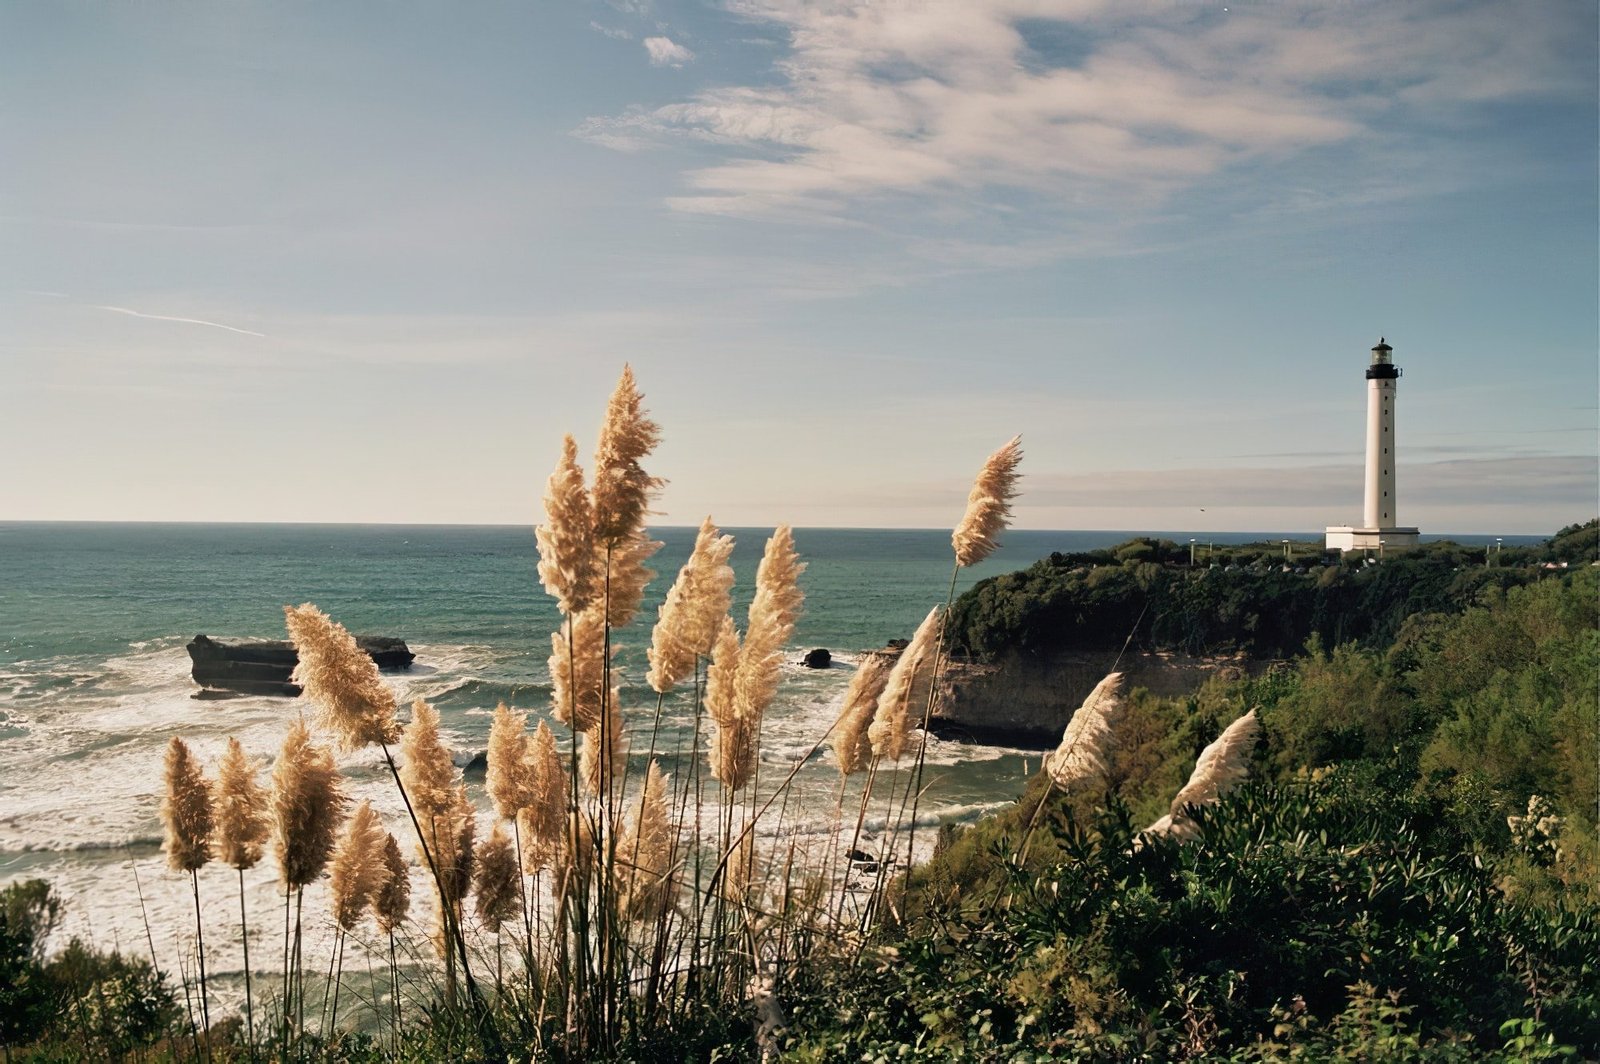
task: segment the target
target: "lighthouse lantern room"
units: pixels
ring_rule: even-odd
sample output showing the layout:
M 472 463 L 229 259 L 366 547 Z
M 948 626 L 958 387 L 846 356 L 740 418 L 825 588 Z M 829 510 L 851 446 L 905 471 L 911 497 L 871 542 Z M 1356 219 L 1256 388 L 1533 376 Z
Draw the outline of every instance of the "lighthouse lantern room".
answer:
M 1326 529 L 1326 550 L 1345 552 L 1359 550 L 1383 551 L 1408 549 L 1418 544 L 1418 528 L 1398 526 L 1397 503 L 1395 429 L 1397 384 L 1402 372 L 1392 361 L 1392 347 L 1380 338 L 1380 343 L 1371 350 L 1371 359 L 1366 371 L 1367 403 L 1365 481 L 1362 525 L 1331 526 Z

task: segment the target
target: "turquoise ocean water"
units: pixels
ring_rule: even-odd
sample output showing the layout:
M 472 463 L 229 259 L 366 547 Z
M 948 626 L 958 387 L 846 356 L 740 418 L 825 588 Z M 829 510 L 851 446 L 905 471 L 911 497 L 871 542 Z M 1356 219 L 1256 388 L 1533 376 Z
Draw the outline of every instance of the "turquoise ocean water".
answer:
M 35 874 L 51 879 L 69 902 L 68 930 L 108 946 L 143 946 L 142 900 L 165 963 L 175 965 L 180 929 L 191 925 L 187 880 L 165 871 L 158 844 L 162 752 L 171 735 L 183 735 L 210 764 L 231 734 L 265 762 L 275 752 L 298 701 L 267 696 L 197 701 L 184 645 L 195 634 L 284 638 L 280 606 L 312 600 L 355 632 L 404 637 L 418 657 L 412 670 L 387 677 L 403 700 L 424 696 L 438 707 L 460 764 L 484 748 L 491 710 L 501 700 L 537 715 L 548 709 L 546 662 L 558 616 L 538 584 L 533 534 L 524 528 L 0 523 L 0 883 Z M 832 721 L 858 654 L 910 633 L 932 605 L 943 602 L 952 565 L 947 531 L 800 529 L 794 538 L 809 567 L 801 581 L 808 601 L 791 650 L 795 663 L 808 647 L 832 650 L 840 667 L 822 671 L 790 666 L 762 734 L 762 781 L 768 787 L 800 763 L 785 832 L 828 831 L 838 780 L 828 753 L 811 749 Z M 970 819 L 1013 799 L 1037 754 L 932 741 L 924 819 Z M 694 540 L 692 529 L 664 528 L 652 533 L 665 543 L 640 622 L 619 635 L 624 714 L 635 737 L 633 770 L 642 770 L 645 749 L 637 734 L 654 713 L 655 697 L 643 683 L 648 624 Z M 1012 531 L 995 557 L 960 575 L 958 590 L 1052 553 L 1113 545 L 1136 533 Z M 370 797 L 397 832 L 404 815 L 377 758 L 368 750 L 340 760 L 356 797 Z M 212 866 L 201 873 L 217 880 L 205 912 L 220 945 L 207 964 L 226 979 L 236 902 L 223 887 L 233 873 Z M 736 620 L 748 604 L 767 529 L 726 529 L 736 537 Z M 679 770 L 693 718 L 687 691 L 666 706 L 658 753 Z M 252 880 L 251 905 L 265 913 L 280 905 L 267 862 Z M 1163 533 L 1221 543 L 1311 535 L 1263 533 Z

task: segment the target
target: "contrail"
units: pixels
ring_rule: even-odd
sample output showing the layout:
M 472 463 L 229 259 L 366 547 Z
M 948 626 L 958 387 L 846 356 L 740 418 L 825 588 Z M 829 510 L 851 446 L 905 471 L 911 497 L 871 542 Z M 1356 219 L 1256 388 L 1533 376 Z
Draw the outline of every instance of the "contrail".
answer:
M 224 324 L 198 319 L 145 313 L 132 309 L 107 305 L 95 305 L 97 309 L 123 314 L 144 319 L 206 326 L 255 337 L 265 338 L 265 334 Z

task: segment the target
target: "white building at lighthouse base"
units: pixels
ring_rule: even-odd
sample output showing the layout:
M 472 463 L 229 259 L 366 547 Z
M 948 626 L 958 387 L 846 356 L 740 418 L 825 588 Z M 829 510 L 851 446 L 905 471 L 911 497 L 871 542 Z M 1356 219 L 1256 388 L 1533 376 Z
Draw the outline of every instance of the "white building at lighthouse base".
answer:
M 1325 532 L 1325 549 L 1330 552 L 1371 551 L 1381 553 L 1389 551 L 1404 551 L 1416 547 L 1419 541 L 1419 528 L 1413 527 L 1363 528 L 1348 526 L 1328 526 Z

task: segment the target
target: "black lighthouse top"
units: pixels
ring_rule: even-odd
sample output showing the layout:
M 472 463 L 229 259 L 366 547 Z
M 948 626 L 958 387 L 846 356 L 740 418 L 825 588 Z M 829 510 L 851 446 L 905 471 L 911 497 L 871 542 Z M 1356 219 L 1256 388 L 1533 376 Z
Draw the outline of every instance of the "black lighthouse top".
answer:
M 1380 343 L 1372 348 L 1371 362 L 1366 372 L 1366 379 L 1393 379 L 1400 376 L 1400 370 L 1392 364 L 1391 357 L 1392 348 L 1380 337 Z

